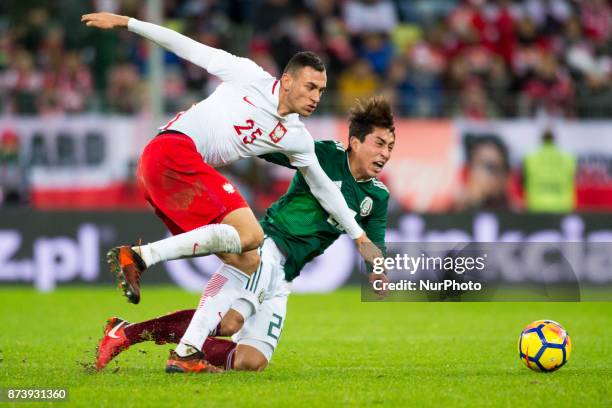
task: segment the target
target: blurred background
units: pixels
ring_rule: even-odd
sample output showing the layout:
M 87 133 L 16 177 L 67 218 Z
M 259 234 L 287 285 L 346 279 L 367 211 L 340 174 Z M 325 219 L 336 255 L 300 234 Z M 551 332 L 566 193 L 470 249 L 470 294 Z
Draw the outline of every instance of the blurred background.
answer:
M 316 113 L 305 121 L 314 138 L 347 141 L 347 111 L 356 99 L 382 93 L 392 104 L 396 117 L 396 148 L 382 178 L 391 191 L 389 240 L 504 241 L 611 241 L 612 227 L 612 0 L 301 0 L 155 0 L 143 1 L 121 0 L 5 0 L 0 3 L 0 284 L 22 282 L 50 291 L 58 282 L 110 282 L 101 254 L 118 243 L 159 240 L 165 233 L 134 184 L 134 172 L 140 151 L 166 120 L 210 94 L 219 83 L 215 77 L 129 32 L 92 30 L 79 23 L 81 14 L 105 10 L 164 25 L 201 42 L 253 60 L 278 77 L 288 59 L 299 50 L 313 50 L 323 57 L 328 71 L 328 88 Z M 256 160 L 242 160 L 222 170 L 238 187 L 258 216 L 287 189 L 294 172 Z M 350 241 L 341 240 L 334 248 L 309 268 L 297 290 L 329 290 L 351 280 L 355 262 Z M 197 289 L 215 261 L 204 259 L 167 263 L 151 279 Z M 590 278 L 596 283 L 598 273 L 610 264 L 603 262 Z

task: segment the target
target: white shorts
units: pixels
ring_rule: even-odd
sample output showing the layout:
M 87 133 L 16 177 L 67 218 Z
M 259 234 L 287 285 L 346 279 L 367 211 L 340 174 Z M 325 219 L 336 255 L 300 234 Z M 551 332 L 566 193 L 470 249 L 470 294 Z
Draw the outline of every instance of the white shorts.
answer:
M 273 353 L 278 343 L 285 321 L 288 297 L 290 293 L 290 283 L 285 280 L 284 266 L 285 258 L 271 238 L 266 236 L 260 250 L 261 263 L 257 271 L 251 277 L 246 287 L 258 300 L 260 304 L 258 310 L 246 320 L 241 330 L 231 337 L 234 342 L 255 347 L 270 361 Z

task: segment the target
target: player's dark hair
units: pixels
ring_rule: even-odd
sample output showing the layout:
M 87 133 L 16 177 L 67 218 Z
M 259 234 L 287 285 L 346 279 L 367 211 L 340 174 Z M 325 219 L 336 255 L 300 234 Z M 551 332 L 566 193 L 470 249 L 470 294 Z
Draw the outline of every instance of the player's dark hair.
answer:
M 323 62 L 320 57 L 316 54 L 312 52 L 308 51 L 302 51 L 304 52 L 299 52 L 294 55 L 285 66 L 283 73 L 293 74 L 305 67 L 310 67 L 317 71 L 321 72 L 325 72 L 325 66 Z
M 356 137 L 360 142 L 364 142 L 366 136 L 372 132 L 374 126 L 387 129 L 393 134 L 395 130 L 393 114 L 390 105 L 384 97 L 380 96 L 374 96 L 364 101 L 357 100 L 356 105 L 350 110 L 349 123 L 349 138 Z M 350 142 L 349 147 L 346 151 L 350 151 Z

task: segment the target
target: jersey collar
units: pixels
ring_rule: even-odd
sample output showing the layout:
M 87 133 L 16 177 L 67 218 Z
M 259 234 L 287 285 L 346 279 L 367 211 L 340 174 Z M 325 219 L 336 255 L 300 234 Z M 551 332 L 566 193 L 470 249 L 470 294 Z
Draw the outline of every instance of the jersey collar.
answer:
M 272 99 L 274 106 L 274 115 L 284 121 L 288 118 L 290 114 L 283 116 L 279 115 L 278 113 L 278 109 L 280 93 L 280 81 L 279 79 L 275 79 L 270 89 L 272 95 Z

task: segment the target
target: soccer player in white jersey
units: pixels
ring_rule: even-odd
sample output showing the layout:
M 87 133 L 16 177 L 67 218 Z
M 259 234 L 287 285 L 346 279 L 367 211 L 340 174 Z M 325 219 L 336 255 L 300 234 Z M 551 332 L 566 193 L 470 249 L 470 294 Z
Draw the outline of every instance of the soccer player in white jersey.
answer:
M 145 245 L 115 247 L 108 253 L 108 260 L 130 302 L 138 303 L 140 299 L 140 276 L 146 268 L 161 261 L 216 254 L 223 260 L 223 253 L 239 253 L 257 248 L 263 241 L 263 232 L 250 208 L 240 194 L 215 168 L 229 164 L 241 158 L 276 152 L 285 154 L 292 165 L 299 169 L 319 203 L 339 224 L 355 242 L 363 258 L 369 262 L 382 255 L 359 226 L 339 190 L 320 167 L 315 154 L 313 139 L 299 119 L 299 115 L 308 116 L 313 113 L 326 86 L 325 66 L 315 54 L 306 52 L 296 54 L 288 63 L 280 79 L 275 79 L 252 61 L 200 43 L 164 27 L 111 13 L 94 13 L 81 16 L 87 26 L 105 29 L 124 28 L 149 39 L 220 78 L 222 83 L 210 96 L 175 116 L 145 148 L 138 164 L 138 180 L 147 200 L 174 236 Z M 257 267 L 258 262 L 242 271 L 225 264 L 208 283 L 204 291 L 203 305 L 198 309 L 176 350 L 178 357 L 189 358 L 198 353 L 206 337 L 213 332 L 234 301 L 242 300 L 256 310 L 257 302 L 244 288 Z

